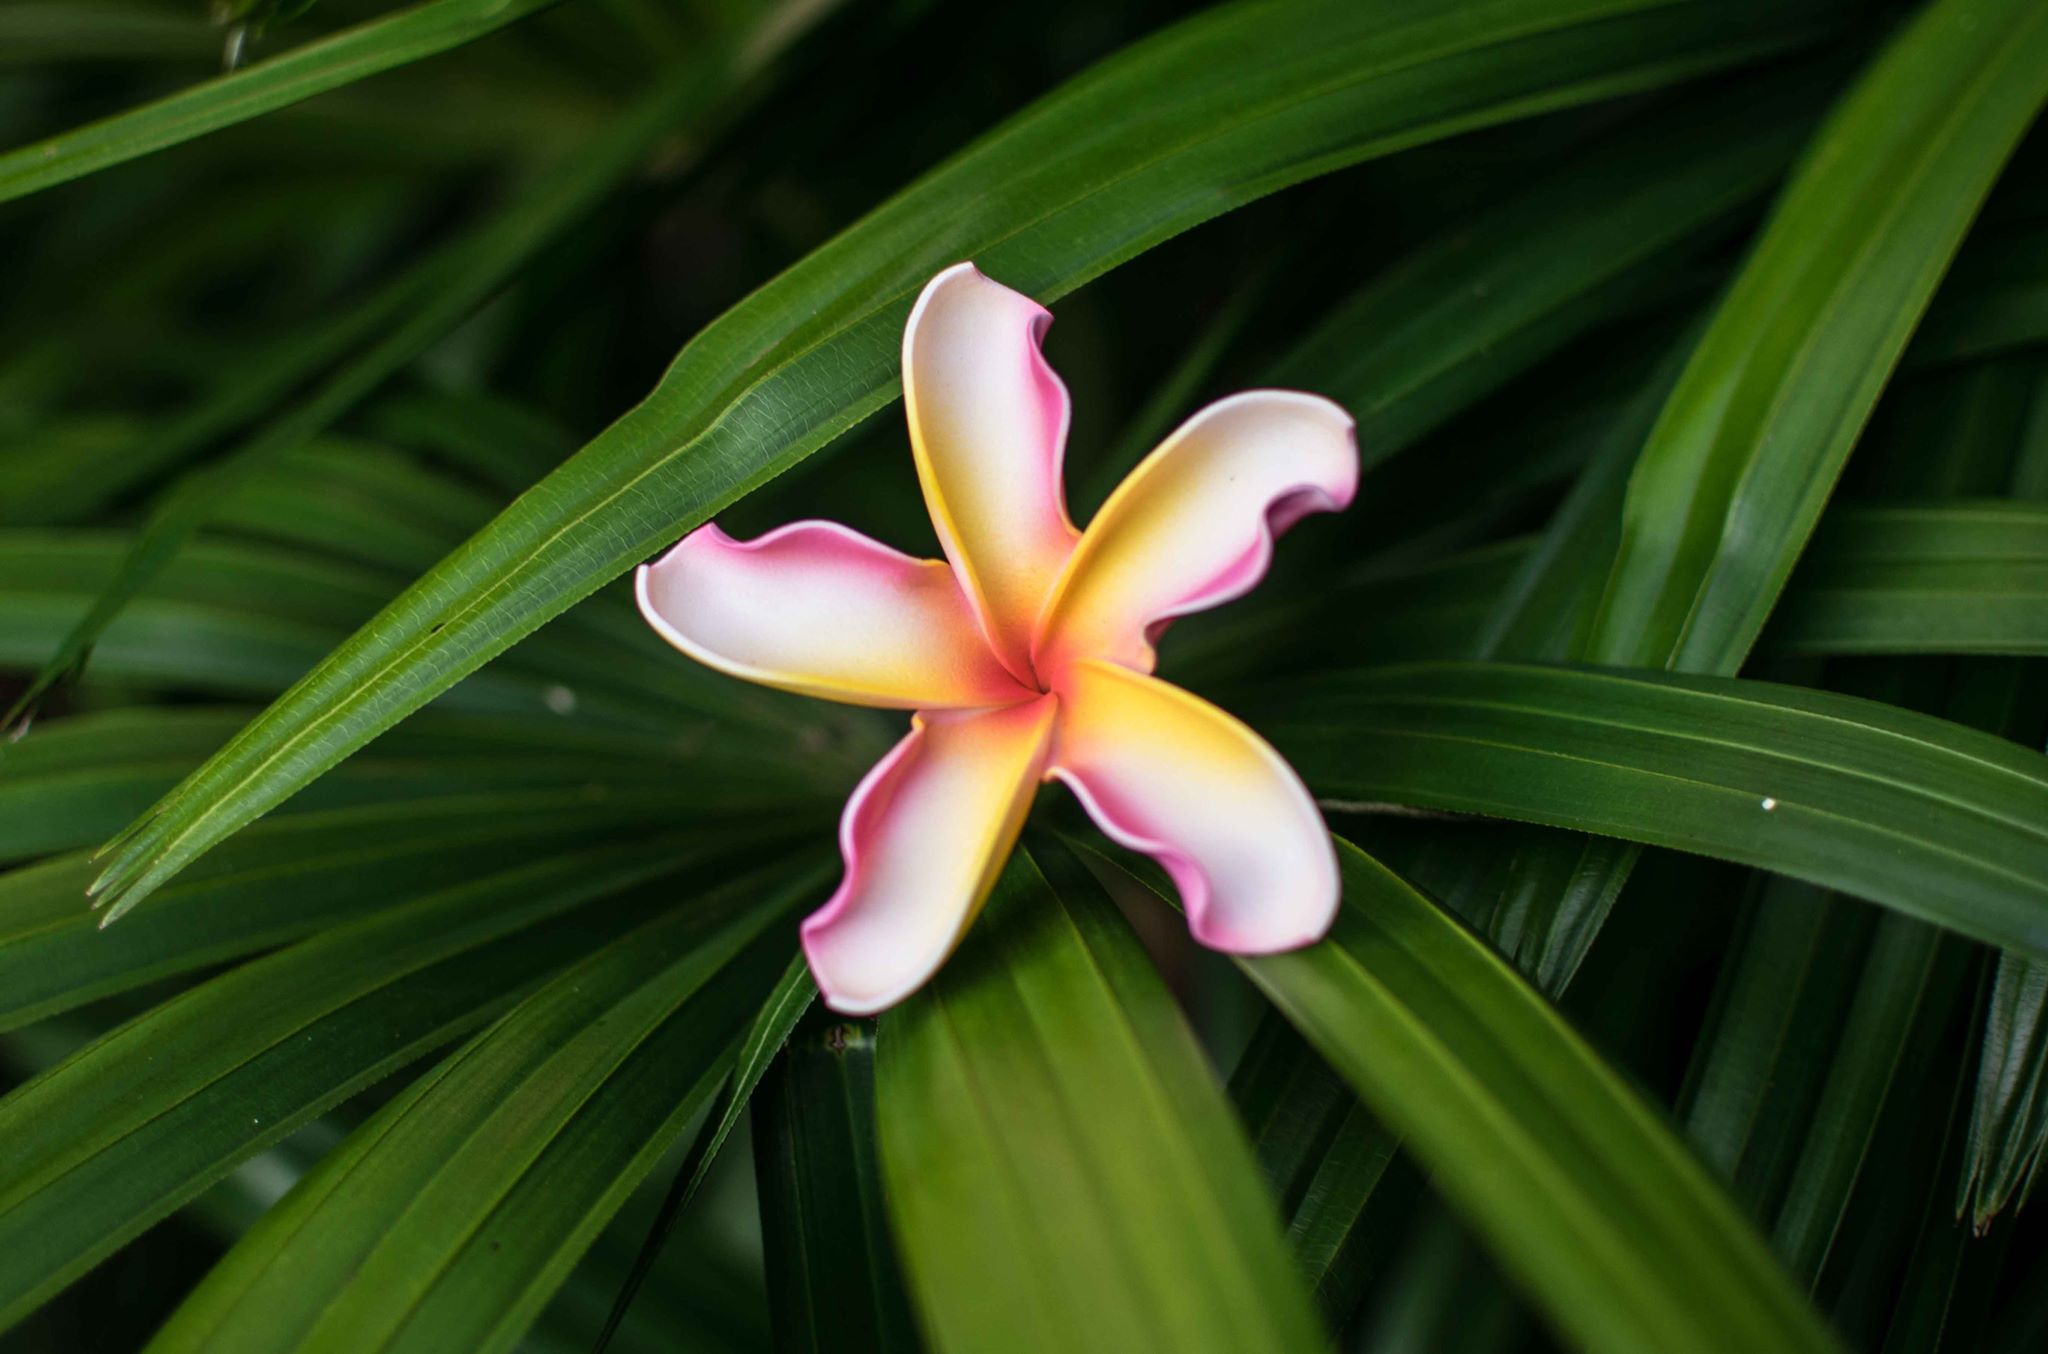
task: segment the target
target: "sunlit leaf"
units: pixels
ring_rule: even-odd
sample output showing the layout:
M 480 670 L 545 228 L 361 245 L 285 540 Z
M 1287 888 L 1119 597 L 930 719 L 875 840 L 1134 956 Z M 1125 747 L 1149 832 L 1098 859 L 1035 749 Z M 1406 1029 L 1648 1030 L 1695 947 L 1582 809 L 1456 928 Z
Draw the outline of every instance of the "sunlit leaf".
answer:
M 1050 843 L 1016 854 L 967 943 L 927 989 L 883 1019 L 876 1093 L 888 1201 L 914 1298 L 933 1346 L 945 1350 L 1125 1350 L 1160 1344 L 1179 1350 L 1310 1349 L 1322 1340 L 1238 1124 L 1167 991 L 1100 887 L 1065 847 Z

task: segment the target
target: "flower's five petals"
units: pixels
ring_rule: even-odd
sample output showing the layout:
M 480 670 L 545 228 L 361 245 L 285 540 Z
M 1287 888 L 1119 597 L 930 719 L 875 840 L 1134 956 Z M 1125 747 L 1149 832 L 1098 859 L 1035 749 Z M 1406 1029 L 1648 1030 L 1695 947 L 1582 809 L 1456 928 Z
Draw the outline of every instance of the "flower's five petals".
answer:
M 913 559 L 837 525 L 805 521 L 742 543 L 707 525 L 636 576 L 641 613 L 671 644 L 708 665 L 758 683 L 829 699 L 916 710 L 911 732 L 858 786 L 841 819 L 842 885 L 802 926 L 804 952 L 827 1005 L 847 1015 L 880 1012 L 920 988 L 955 949 L 1005 864 L 1042 779 L 1065 780 L 1108 835 L 1159 860 L 1179 887 L 1194 937 L 1213 948 L 1245 954 L 1290 950 L 1319 940 L 1334 920 L 1339 892 L 1335 856 L 1320 814 L 1301 782 L 1268 744 L 1223 712 L 1151 676 L 1157 635 L 1171 619 L 1241 596 L 1265 573 L 1276 537 L 1306 513 L 1349 506 L 1359 468 L 1351 420 L 1330 401 L 1292 391 L 1256 391 L 1211 404 L 1176 431 L 1115 492 L 1083 535 L 1067 519 L 1061 479 L 1069 399 L 1039 348 L 1051 316 L 1035 302 L 962 263 L 934 277 L 911 311 L 903 342 L 903 387 L 915 464 L 947 563 Z
M 1114 664 L 1081 659 L 1071 667 L 1050 774 L 1070 785 L 1105 834 L 1158 860 L 1177 885 L 1195 938 L 1211 948 L 1239 954 L 1273 953 L 1309 945 L 1324 936 L 1336 915 L 1339 891 L 1335 854 L 1321 815 L 1302 783 L 1270 745 L 1225 712 L 1173 686 Z
M 951 953 L 989 892 L 1022 826 L 1046 763 L 1057 703 L 1051 696 L 1003 709 L 918 715 L 911 733 L 870 772 L 846 806 L 840 833 L 846 871 L 839 890 L 802 928 L 803 949 L 826 1002 L 833 1010 L 856 1015 L 881 1011 L 920 987 Z
M 1031 628 L 1046 594 L 1078 539 L 1065 511 L 1061 462 L 1069 414 L 1067 391 L 1041 355 L 1040 344 L 1051 314 L 1029 298 L 991 280 L 967 263 L 943 271 L 928 284 L 912 312 L 904 335 L 902 371 L 906 412 L 916 466 L 936 532 L 996 651 L 1019 677 L 1028 681 Z
M 1154 642 L 1168 621 L 1238 597 L 1253 587 L 1268 567 L 1275 537 L 1310 512 L 1343 510 L 1355 495 L 1359 467 L 1352 419 L 1337 405 L 1320 397 L 1291 391 L 1252 391 L 1221 400 L 1196 413 L 1142 462 L 1104 504 L 1072 554 L 1039 622 L 1034 656 L 1038 675 L 1057 689 L 1066 666 L 1082 658 L 1106 658 L 1147 674 L 1155 667 Z
M 747 542 L 736 541 L 711 524 L 701 528 L 635 577 L 640 612 L 672 645 L 709 666 L 758 683 L 837 701 L 896 708 L 988 706 L 1030 698 L 991 653 L 946 564 L 909 557 L 834 523 L 800 521 Z

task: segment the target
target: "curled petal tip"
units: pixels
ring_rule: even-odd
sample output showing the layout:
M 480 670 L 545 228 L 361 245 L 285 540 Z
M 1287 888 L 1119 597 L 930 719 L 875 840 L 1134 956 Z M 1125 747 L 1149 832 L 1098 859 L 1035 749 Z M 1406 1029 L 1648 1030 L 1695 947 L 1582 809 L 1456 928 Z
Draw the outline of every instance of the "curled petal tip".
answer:
M 1006 703 L 1028 696 L 991 651 L 946 565 L 912 558 L 835 523 L 806 520 L 737 542 L 714 524 L 705 524 L 635 576 L 636 598 L 643 616 L 671 645 L 708 666 L 761 684 L 850 703 L 899 708 L 979 706 Z
M 902 363 L 905 410 L 913 457 L 937 536 L 990 643 L 1020 680 L 1030 680 L 1030 626 L 1077 537 L 1065 510 L 1062 463 L 1070 412 L 1067 391 L 1042 354 L 1041 344 L 1052 317 L 1043 305 L 962 263 L 941 273 L 922 292 L 905 326 Z
M 1329 889 L 1319 898 L 1303 895 L 1290 900 L 1285 906 L 1254 910 L 1253 916 L 1269 916 L 1274 924 L 1264 927 L 1239 923 L 1221 924 L 1207 917 L 1202 924 L 1191 924 L 1191 932 L 1199 943 L 1218 952 L 1249 956 L 1285 953 L 1307 948 L 1323 941 L 1336 920 L 1340 898 L 1334 879 Z
M 1320 396 L 1285 390 L 1253 390 L 1216 401 L 1189 418 L 1131 473 L 1089 524 L 1037 619 L 1033 652 L 1038 672 L 1055 677 L 1081 658 L 1104 658 L 1146 673 L 1154 666 L 1153 643 L 1169 621 L 1234 599 L 1253 588 L 1269 566 L 1276 538 L 1309 513 L 1342 510 L 1355 498 L 1359 473 L 1354 420 L 1338 405 Z

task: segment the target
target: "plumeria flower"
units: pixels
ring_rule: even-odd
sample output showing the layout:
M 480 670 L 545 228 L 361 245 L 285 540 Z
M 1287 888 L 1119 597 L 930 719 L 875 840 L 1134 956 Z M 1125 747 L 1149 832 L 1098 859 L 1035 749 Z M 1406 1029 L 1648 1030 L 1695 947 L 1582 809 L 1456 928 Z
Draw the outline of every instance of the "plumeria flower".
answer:
M 837 892 L 801 928 L 808 963 L 829 1006 L 848 1015 L 879 1012 L 919 989 L 955 948 L 1000 873 L 1042 780 L 1064 781 L 1110 838 L 1157 859 L 1177 885 L 1195 938 L 1232 953 L 1282 952 L 1318 941 L 1332 922 L 1339 897 L 1334 852 L 1319 810 L 1296 774 L 1266 742 L 1225 712 L 1153 676 L 1156 643 L 1169 621 L 1243 595 L 1267 570 L 1274 538 L 1309 512 L 1342 510 L 1354 496 L 1358 467 L 1352 420 L 1333 402 L 1303 393 L 1267 390 L 1235 394 L 1196 413 L 1135 468 L 1082 533 L 1068 519 L 1061 476 L 1069 397 L 1039 349 L 1051 314 L 963 262 L 932 279 L 910 314 L 902 350 L 904 396 L 916 469 L 946 561 L 915 559 L 832 522 L 799 521 L 743 543 L 706 524 L 636 576 L 640 611 L 673 646 L 711 667 L 762 684 L 832 700 L 914 711 L 911 731 L 858 785 L 839 826 L 845 873 Z

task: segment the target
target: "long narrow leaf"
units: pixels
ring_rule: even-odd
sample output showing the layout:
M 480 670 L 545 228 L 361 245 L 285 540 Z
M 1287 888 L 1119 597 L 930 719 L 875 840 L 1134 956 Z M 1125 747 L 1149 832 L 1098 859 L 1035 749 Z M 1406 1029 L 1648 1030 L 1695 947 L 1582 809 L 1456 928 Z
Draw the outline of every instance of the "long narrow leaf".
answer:
M 632 884 L 673 871 L 689 857 L 671 844 L 567 854 L 431 895 L 395 913 L 318 938 L 200 986 L 125 1025 L 0 1101 L 0 1119 L 10 1145 L 0 1177 L 0 1325 L 21 1314 L 136 1232 L 329 1105 L 501 1009 L 522 988 L 648 911 L 617 896 Z M 597 898 L 605 904 L 570 921 L 561 914 Z
M 452 797 L 442 802 L 383 805 L 282 818 L 233 844 L 166 894 L 160 920 L 107 932 L 84 902 L 92 862 L 78 854 L 0 875 L 0 1029 L 10 1028 L 164 977 L 229 960 L 388 910 L 485 873 L 495 873 L 573 848 L 589 848 L 671 827 L 697 816 L 685 803 L 660 797 L 593 804 L 588 790 Z M 717 834 L 734 847 L 775 834 L 773 817 L 723 824 Z
M 772 981 L 786 937 L 769 934 L 795 901 L 817 887 L 815 870 L 794 885 L 783 868 L 751 876 L 645 923 L 561 974 L 452 1056 L 420 1092 L 388 1104 L 262 1220 L 192 1294 L 150 1345 L 156 1351 L 242 1348 L 509 1350 L 622 1199 L 717 1086 L 746 1020 Z M 293 1244 L 305 1228 L 323 1239 L 314 1250 Z
M 1836 1346 L 1755 1233 L 1679 1140 L 1509 965 L 1417 891 L 1356 848 L 1339 842 L 1345 902 L 1330 939 L 1295 953 L 1244 960 L 1241 966 L 1407 1144 L 1574 1345 L 1609 1354 L 1757 1349 L 1823 1351 Z
M 876 1036 L 873 1024 L 837 1022 L 827 1015 L 798 1032 L 773 1065 L 753 1113 L 754 1155 L 765 1252 L 768 1258 L 770 1308 L 777 1348 L 829 1354 L 885 1354 L 918 1349 L 914 1324 L 886 1214 L 876 1119 Z
M 232 454 L 182 479 L 155 504 L 118 570 L 35 675 L 0 725 L 14 724 L 53 688 L 83 666 L 98 638 L 130 602 L 250 476 L 318 435 L 419 355 L 502 286 L 564 227 L 576 222 L 621 181 L 656 141 L 689 114 L 701 111 L 723 82 L 701 77 L 668 80 L 572 156 L 565 169 L 535 185 L 503 213 L 429 258 L 387 289 L 407 302 L 396 324 Z
M 1826 516 L 1764 640 L 1770 647 L 1788 652 L 1850 653 L 2048 654 L 2048 509 L 2029 504 L 1981 501 L 1931 505 L 1863 506 Z
M 1905 29 L 1830 118 L 1706 333 L 1638 462 L 1624 510 L 1622 540 L 1589 656 L 1606 663 L 1732 674 L 1760 632 L 1884 383 L 1994 178 L 2048 96 L 2048 10 L 2032 0 L 1936 0 Z
M 1796 84 L 1758 87 L 1753 82 L 1708 102 L 1692 100 L 1601 141 L 1513 198 L 1422 249 L 1341 305 L 1272 372 L 1273 384 L 1315 391 L 1342 402 L 1357 420 L 1360 449 L 1368 464 L 1401 449 L 1575 337 L 1666 296 L 1679 263 L 1728 230 L 1788 167 L 1816 115 L 1815 78 L 1803 73 Z
M 1342 1328 L 1357 1300 L 1363 1252 L 1371 1239 L 1361 1236 L 1361 1216 L 1395 1154 L 1397 1138 L 1360 1105 L 1343 1080 L 1277 1014 L 1268 1013 L 1231 1077 L 1230 1091 L 1251 1135 L 1259 1162 L 1280 1202 L 1290 1248 L 1331 1326 Z
M 655 1265 L 674 1225 L 703 1182 L 728 1137 L 750 1105 L 753 1094 L 818 993 L 802 953 L 794 957 L 756 1015 L 740 1047 L 727 1082 L 662 1203 L 614 1298 L 593 1353 L 602 1354 L 617 1334 L 644 1281 Z
M 1101 888 L 1064 846 L 1019 851 L 962 949 L 928 988 L 883 1020 L 877 1090 L 889 1207 L 927 1335 L 939 1350 L 1304 1350 L 1323 1343 L 1306 1297 L 1280 1241 L 1269 1200 L 1231 1111 L 1167 991 Z
M 1509 664 L 1435 664 L 1367 671 L 1294 688 L 1274 716 L 1261 723 L 1319 793 L 1339 799 L 1491 814 L 1709 854 L 1828 885 L 1995 944 L 2048 957 L 2048 757 L 1975 729 L 1854 697 L 1750 681 L 1652 676 Z
M 198 137 L 400 65 L 428 57 L 482 37 L 543 8 L 555 0 L 427 0 L 412 7 L 303 46 L 148 105 L 0 155 L 0 201 L 11 199 Z

